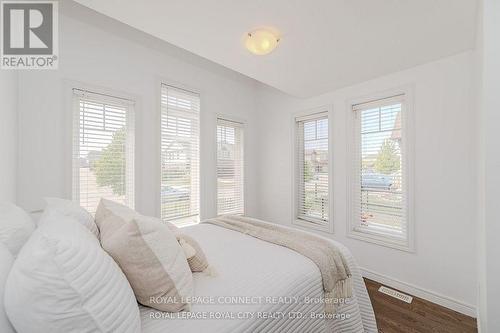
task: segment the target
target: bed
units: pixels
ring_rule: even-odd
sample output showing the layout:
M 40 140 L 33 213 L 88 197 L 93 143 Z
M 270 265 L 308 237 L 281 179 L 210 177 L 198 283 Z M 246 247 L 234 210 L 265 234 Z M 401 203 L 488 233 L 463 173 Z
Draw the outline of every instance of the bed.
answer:
M 171 314 L 140 306 L 142 329 L 144 333 L 185 332 L 328 332 L 378 332 L 373 311 L 364 283 L 354 259 L 348 250 L 340 244 L 336 243 L 346 257 L 353 276 L 354 288 L 354 295 L 348 303 L 340 305 L 334 318 L 324 318 L 323 310 L 324 304 L 319 301 L 323 294 L 322 282 L 319 270 L 314 263 L 307 258 L 289 249 L 257 239 L 247 235 L 211 224 L 202 223 L 197 225 L 184 228 L 183 232 L 195 238 L 201 245 L 211 264 L 213 274 L 199 273 L 194 274 L 195 293 L 191 312 Z
M 325 314 L 325 305 L 321 301 L 325 294 L 320 269 L 311 259 L 290 249 L 206 221 L 200 224 L 183 228 L 182 232 L 197 240 L 207 257 L 210 264 L 209 272 L 193 273 L 194 293 L 189 302 L 191 307 L 190 311 L 170 313 L 139 305 L 139 314 L 133 291 L 119 268 L 95 240 L 95 235 L 74 218 L 54 216 L 58 217 L 45 220 L 43 235 L 51 235 L 55 240 L 62 239 L 67 240 L 57 262 L 63 260 L 65 269 L 61 269 L 47 249 L 40 233 L 30 235 L 35 227 L 30 218 L 26 217 L 32 225 L 24 243 L 29 237 L 30 246 L 25 245 L 20 256 L 15 259 L 18 265 L 14 272 L 25 279 L 12 279 L 11 289 L 5 286 L 5 290 L 14 291 L 10 296 L 10 319 L 14 318 L 19 327 L 31 327 L 25 332 L 32 332 L 32 323 L 25 320 L 30 314 L 48 327 L 57 323 L 57 327 L 68 325 L 74 328 L 75 313 L 83 319 L 79 323 L 82 328 L 90 323 L 84 319 L 91 315 L 95 317 L 95 327 L 108 327 L 100 331 L 116 332 L 116 325 L 147 333 L 186 332 L 348 332 L 377 332 L 377 326 L 369 297 L 355 260 L 345 246 L 328 239 L 342 254 L 349 269 L 353 286 L 351 298 L 332 313 Z M 9 260 L 2 260 L 0 267 L 0 296 L 3 296 L 3 288 L 16 254 L 10 252 L 4 245 L 3 249 Z M 33 252 L 42 255 L 42 263 L 54 263 L 49 267 L 43 266 L 43 274 L 33 274 L 31 262 Z M 88 275 L 97 272 L 106 276 L 103 283 L 88 284 L 88 278 L 81 278 L 81 269 Z M 5 315 L 3 304 L 0 300 L 0 331 L 14 332 Z M 57 301 L 59 307 L 38 305 Z M 33 301 L 28 311 L 25 306 L 28 299 Z M 50 276 L 50 286 L 46 285 L 45 276 Z M 35 288 L 38 282 L 45 288 Z M 103 303 L 103 293 L 108 299 Z M 39 295 L 32 300 L 33 293 Z M 63 291 L 53 293 L 53 289 Z M 61 307 L 69 311 L 61 312 Z M 97 306 L 104 311 L 96 311 Z M 93 265 L 94 261 L 102 264 Z M 30 283 L 25 283 L 27 276 Z M 134 314 L 132 322 L 130 313 Z

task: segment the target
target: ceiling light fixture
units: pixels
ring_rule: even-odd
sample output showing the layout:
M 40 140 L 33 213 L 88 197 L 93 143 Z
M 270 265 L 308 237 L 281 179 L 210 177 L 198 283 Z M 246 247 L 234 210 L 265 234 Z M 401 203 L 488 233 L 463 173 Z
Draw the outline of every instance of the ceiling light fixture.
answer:
M 262 29 L 258 29 L 248 33 L 245 43 L 247 49 L 252 53 L 258 55 L 264 55 L 268 54 L 274 50 L 278 44 L 280 40 L 275 34 L 267 30 Z

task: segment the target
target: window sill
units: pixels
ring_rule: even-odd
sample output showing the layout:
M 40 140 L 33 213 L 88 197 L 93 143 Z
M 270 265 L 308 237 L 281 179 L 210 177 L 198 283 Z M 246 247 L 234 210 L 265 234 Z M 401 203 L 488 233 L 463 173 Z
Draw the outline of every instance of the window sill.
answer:
M 164 221 L 167 222 L 168 222 L 180 228 L 194 225 L 198 224 L 200 221 L 200 219 L 198 215 L 194 216 L 193 216 L 182 218 L 175 219 Z
M 359 240 L 395 249 L 407 252 L 413 253 L 415 252 L 414 245 L 411 239 L 407 239 L 403 237 L 394 236 L 389 234 L 386 234 L 365 228 L 358 227 L 351 229 L 348 233 L 348 237 Z
M 292 222 L 292 224 L 298 226 L 312 230 L 315 230 L 324 232 L 333 234 L 333 225 L 330 221 L 328 224 L 321 224 L 299 218 L 295 218 Z

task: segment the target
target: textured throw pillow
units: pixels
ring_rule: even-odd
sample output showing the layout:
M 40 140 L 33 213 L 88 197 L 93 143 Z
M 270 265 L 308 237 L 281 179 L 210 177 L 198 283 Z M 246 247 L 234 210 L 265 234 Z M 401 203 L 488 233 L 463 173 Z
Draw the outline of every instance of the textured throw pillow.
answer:
M 177 233 L 176 236 L 179 243 L 183 249 L 187 259 L 190 268 L 192 272 L 201 272 L 206 270 L 209 265 L 206 257 L 203 251 L 197 241 L 191 237 L 185 234 Z
M 30 237 L 35 228 L 35 224 L 29 215 L 25 211 L 13 204 L 5 202 L 6 203 L 0 203 L 0 241 L 7 247 L 14 257 L 16 257 L 21 248 Z
M 97 237 L 99 237 L 99 231 L 91 214 L 86 210 L 76 203 L 72 201 L 58 198 L 45 198 L 47 205 L 42 216 L 39 221 L 39 224 L 46 219 L 47 216 L 55 212 L 64 216 L 72 217 L 88 229 Z
M 201 272 L 206 270 L 209 266 L 207 259 L 203 251 L 197 241 L 191 237 L 182 233 L 180 228 L 171 223 L 167 222 L 165 223 L 169 228 L 176 236 L 179 243 L 183 249 L 185 254 L 188 261 L 189 266 L 192 272 Z
M 5 295 L 5 309 L 12 324 L 18 333 L 44 332 L 141 332 L 141 326 L 138 306 L 131 288 L 125 276 L 113 259 L 100 247 L 99 241 L 80 224 L 72 218 L 55 214 L 45 218 L 21 251 L 12 268 L 7 280 Z
M 4 296 L 5 286 L 7 278 L 12 266 L 14 259 L 10 251 L 0 242 L 0 332 L 5 333 L 15 333 L 15 332 L 6 315 L 4 305 Z
M 130 283 L 138 301 L 142 304 L 160 310 L 170 312 L 178 312 L 184 310 L 189 310 L 189 305 L 185 300 L 193 295 L 193 282 L 192 275 L 183 251 L 170 229 L 157 218 L 142 216 L 138 214 L 132 214 L 123 208 L 107 203 L 100 205 L 101 213 L 96 220 L 101 231 L 101 245 L 115 260 L 120 266 Z M 118 214 L 113 213 L 114 208 L 118 208 Z

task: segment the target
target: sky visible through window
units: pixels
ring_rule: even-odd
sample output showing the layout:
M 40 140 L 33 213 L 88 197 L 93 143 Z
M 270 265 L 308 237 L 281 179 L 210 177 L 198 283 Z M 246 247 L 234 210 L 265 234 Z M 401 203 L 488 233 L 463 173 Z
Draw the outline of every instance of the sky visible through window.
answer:
M 364 110 L 362 115 L 361 132 L 363 134 L 369 134 L 370 139 L 363 142 L 362 149 L 362 154 L 365 155 L 380 150 L 385 140 L 390 139 L 395 129 L 400 130 L 401 124 L 396 124 L 396 120 L 400 118 L 401 104 L 397 104 L 378 108 Z

